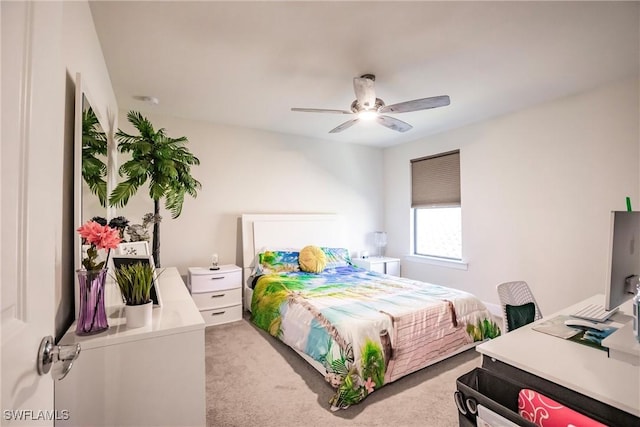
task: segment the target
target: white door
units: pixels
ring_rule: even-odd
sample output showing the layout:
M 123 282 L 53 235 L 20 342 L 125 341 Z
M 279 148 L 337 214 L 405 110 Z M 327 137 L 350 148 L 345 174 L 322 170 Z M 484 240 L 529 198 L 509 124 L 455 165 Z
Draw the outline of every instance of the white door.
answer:
M 54 334 L 55 280 L 59 276 L 61 239 L 60 232 L 62 215 L 61 198 L 62 138 L 64 115 L 64 77 L 60 45 L 61 6 L 44 2 L 2 2 L 0 6 L 1 22 L 1 116 L 0 208 L 1 366 L 1 424 L 6 425 L 53 425 L 53 381 L 51 375 L 39 376 L 37 372 L 37 353 L 42 337 Z

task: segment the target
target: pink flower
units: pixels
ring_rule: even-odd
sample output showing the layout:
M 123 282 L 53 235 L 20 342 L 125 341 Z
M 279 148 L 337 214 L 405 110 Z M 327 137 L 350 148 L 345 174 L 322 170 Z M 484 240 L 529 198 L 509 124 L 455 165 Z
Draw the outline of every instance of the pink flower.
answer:
M 371 377 L 369 377 L 365 383 L 364 386 L 367 391 L 367 394 L 369 394 L 373 392 L 375 387 L 375 384 Z
M 100 235 L 100 241 L 96 242 L 96 246 L 100 249 L 116 249 L 121 241 L 120 234 L 118 229 L 113 229 L 108 226 L 104 226 L 103 231 Z
M 103 226 L 94 221 L 89 221 L 77 229 L 79 234 L 83 239 L 83 243 L 91 245 L 87 252 L 87 257 L 83 259 L 82 263 L 86 270 L 98 270 L 103 268 L 107 261 L 97 262 L 97 249 L 108 249 L 107 260 L 111 249 L 115 249 L 121 241 L 120 234 L 118 229 L 112 228 L 107 225 Z
M 99 249 L 115 249 L 121 241 L 118 230 L 110 228 L 108 225 L 103 226 L 94 221 L 89 221 L 82 226 L 77 230 L 82 238 L 85 239 L 85 242 Z
M 85 242 L 99 249 L 116 249 L 120 243 L 120 233 L 117 228 L 112 228 L 107 225 L 101 225 L 94 221 L 90 221 L 78 228 L 78 232 Z
M 85 241 L 86 243 L 94 245 L 99 239 L 99 236 L 102 231 L 103 227 L 98 223 L 94 221 L 89 221 L 83 225 L 77 230 L 80 235 Z

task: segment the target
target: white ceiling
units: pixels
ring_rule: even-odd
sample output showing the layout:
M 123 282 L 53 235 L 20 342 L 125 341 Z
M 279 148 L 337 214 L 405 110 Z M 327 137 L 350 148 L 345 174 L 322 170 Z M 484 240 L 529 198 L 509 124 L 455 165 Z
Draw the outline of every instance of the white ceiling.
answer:
M 597 87 L 608 82 L 639 74 L 640 3 L 636 2 L 303 2 L 189 2 L 179 1 L 105 2 L 91 1 L 90 6 L 120 108 L 164 114 L 231 125 L 330 140 L 384 147 L 394 145 Z M 403 135 L 373 123 L 359 123 L 341 133 L 329 135 L 328 131 L 351 117 L 344 115 L 291 112 L 290 107 L 348 109 L 354 98 L 352 78 L 365 73 L 376 74 L 376 94 L 388 104 L 414 99 L 447 94 L 452 105 L 436 109 L 394 115 L 415 127 Z M 153 106 L 132 98 L 138 94 L 158 97 L 161 104 Z

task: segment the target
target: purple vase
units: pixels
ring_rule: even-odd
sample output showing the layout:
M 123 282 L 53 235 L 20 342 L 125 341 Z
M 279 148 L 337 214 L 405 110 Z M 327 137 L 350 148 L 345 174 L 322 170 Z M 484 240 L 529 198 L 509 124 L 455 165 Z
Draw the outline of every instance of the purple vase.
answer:
M 90 335 L 99 333 L 108 329 L 108 326 L 104 300 L 105 284 L 107 269 L 90 271 L 82 269 L 76 271 L 79 282 L 79 299 L 80 303 L 76 331 L 76 335 Z

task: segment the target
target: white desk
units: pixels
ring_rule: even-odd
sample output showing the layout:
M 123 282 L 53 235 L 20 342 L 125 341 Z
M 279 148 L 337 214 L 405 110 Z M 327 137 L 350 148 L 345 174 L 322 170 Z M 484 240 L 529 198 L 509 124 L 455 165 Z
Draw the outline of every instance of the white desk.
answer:
M 520 328 L 496 339 L 491 340 L 476 347 L 483 356 L 500 361 L 527 372 L 634 415 L 640 418 L 640 367 L 617 359 L 608 357 L 607 352 L 532 330 L 532 326 L 545 320 L 545 319 Z M 588 303 L 600 304 L 604 302 L 604 295 L 597 295 L 582 302 L 545 317 L 549 319 L 561 314 L 569 314 Z M 622 305 L 619 312 L 613 316 L 612 321 L 625 324 L 631 321 L 631 301 Z

